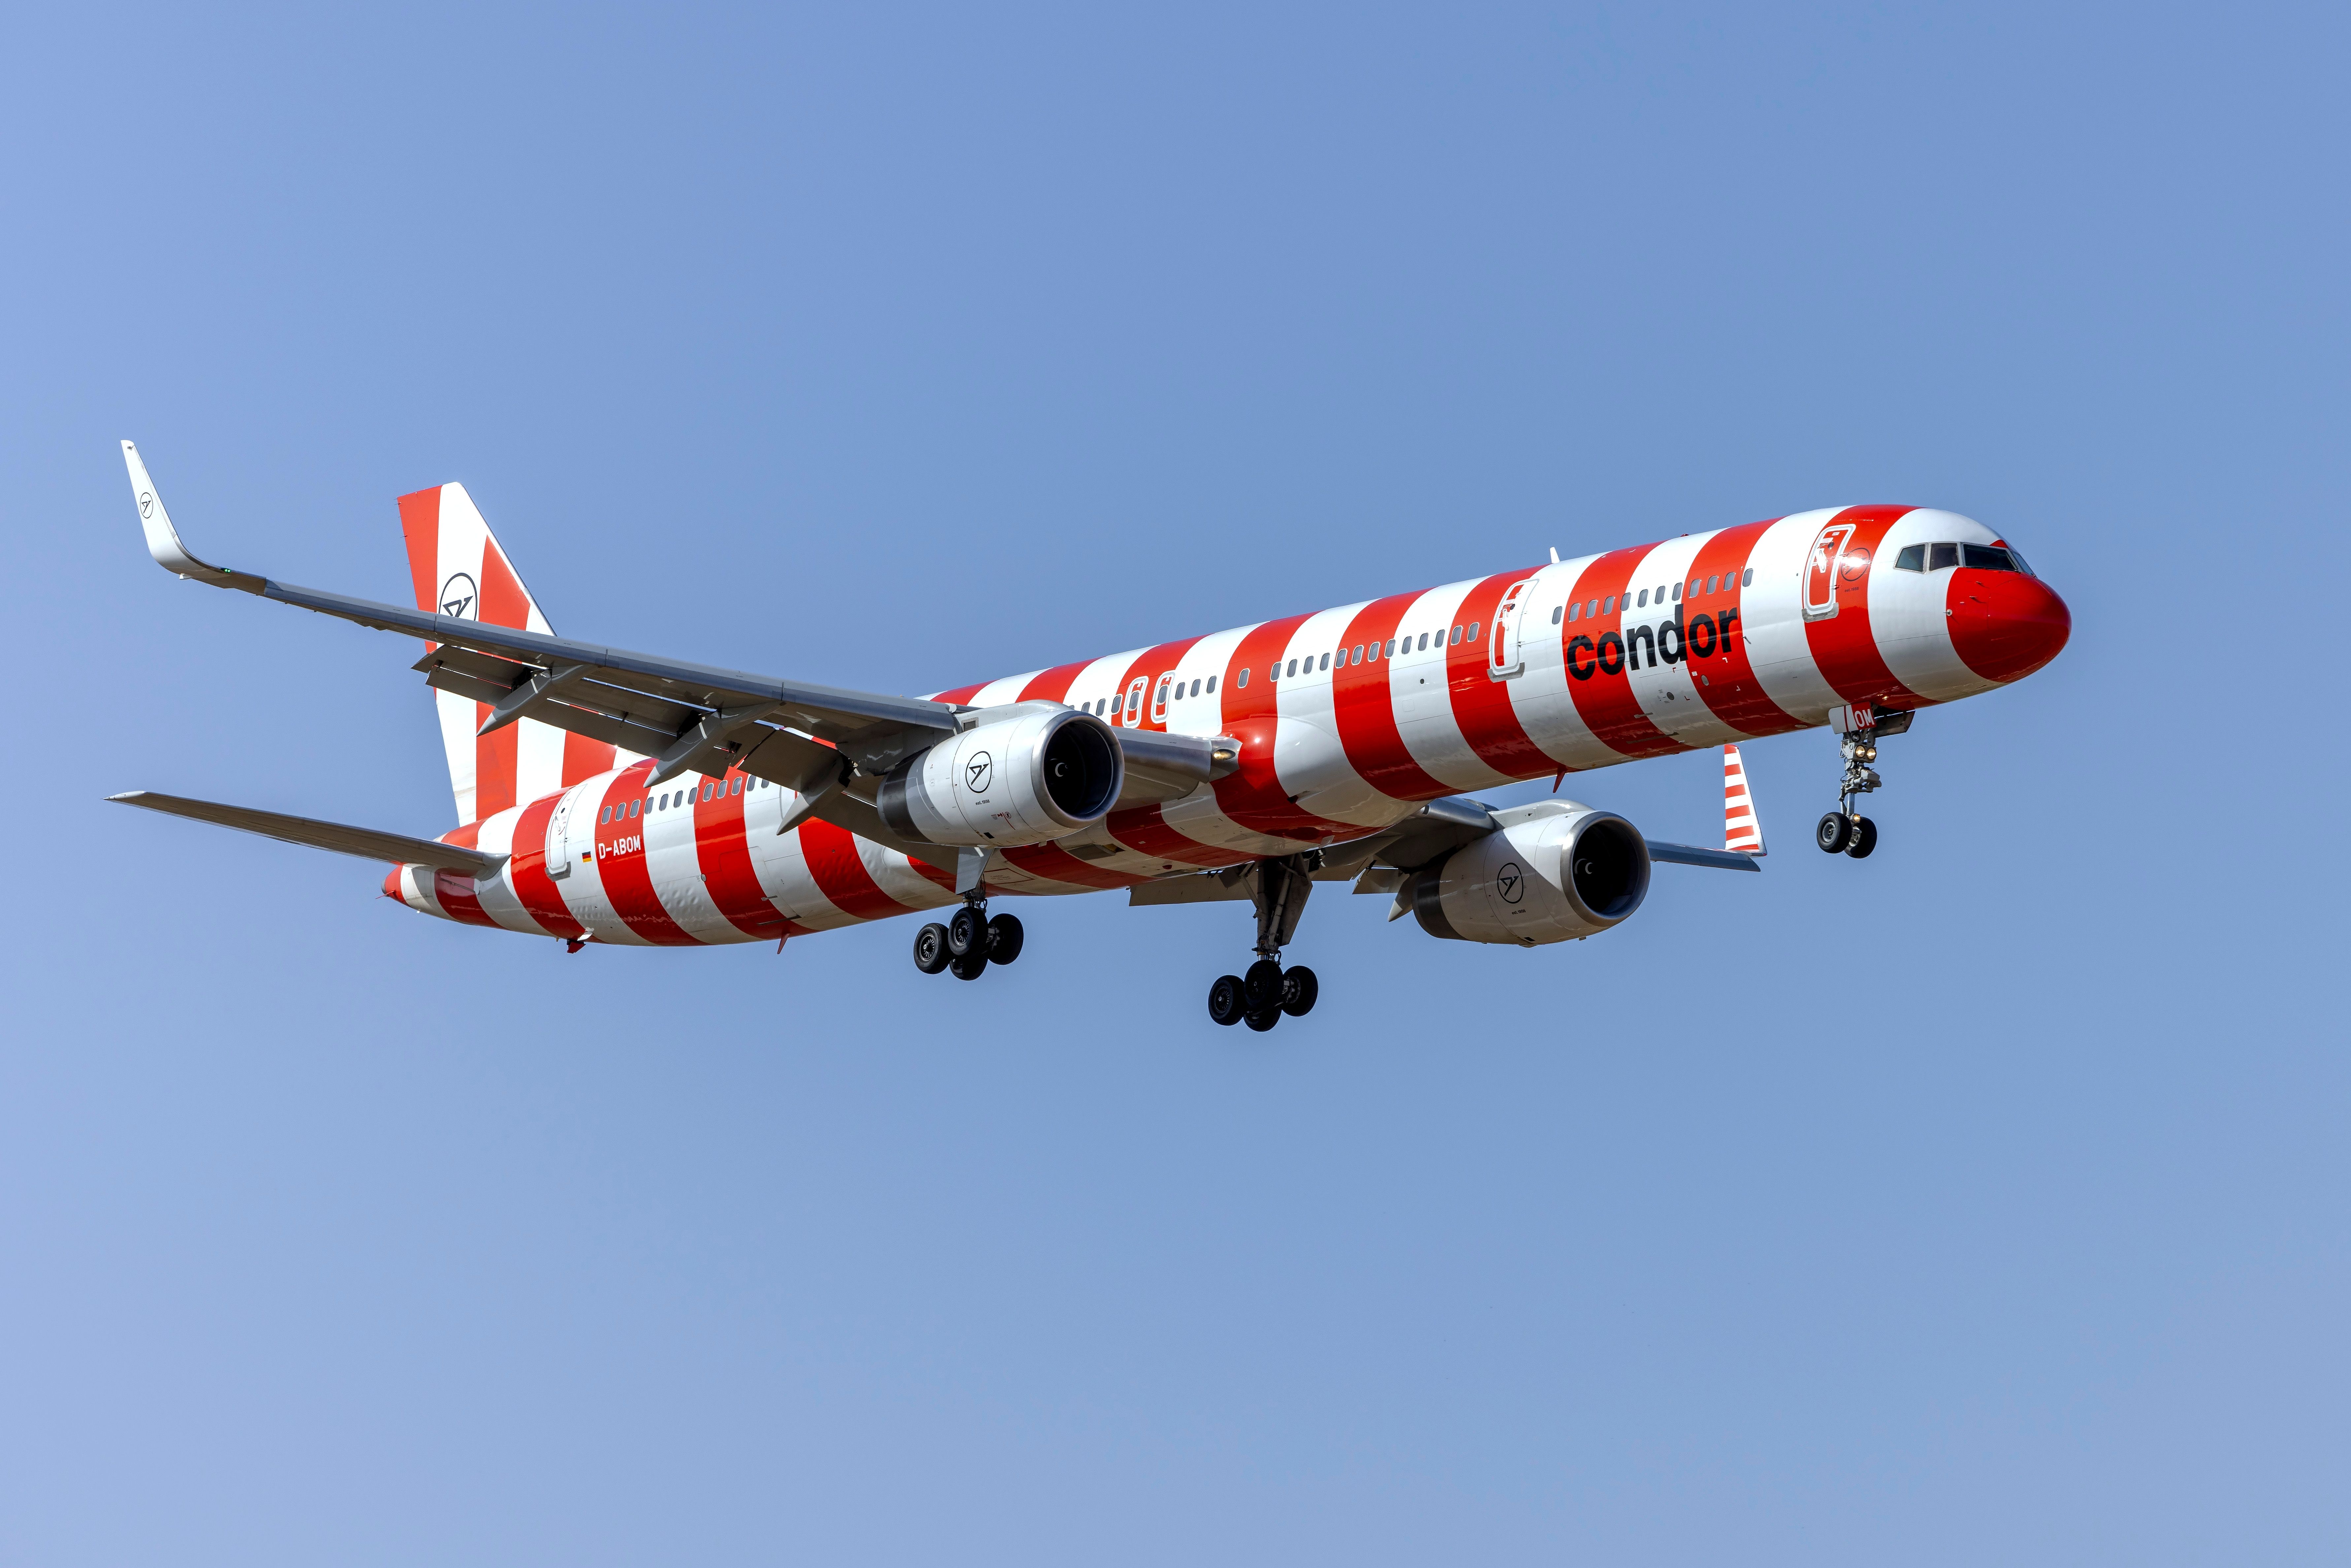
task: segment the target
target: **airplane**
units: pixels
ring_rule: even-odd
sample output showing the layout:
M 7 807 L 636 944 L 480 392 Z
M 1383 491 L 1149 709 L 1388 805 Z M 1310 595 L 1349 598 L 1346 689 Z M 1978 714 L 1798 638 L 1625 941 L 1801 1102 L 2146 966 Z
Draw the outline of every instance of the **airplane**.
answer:
M 415 607 L 360 600 L 207 564 L 183 545 L 132 442 L 121 448 L 151 556 L 177 576 L 423 640 L 461 826 L 433 840 L 138 790 L 110 800 L 392 863 L 383 893 L 424 915 L 589 946 L 653 947 L 776 942 L 913 912 L 952 911 L 914 936 L 915 967 L 971 980 L 1023 951 L 1019 917 L 988 912 L 989 897 L 1126 890 L 1132 905 L 1246 901 L 1257 919 L 1253 962 L 1210 985 L 1210 1019 L 1262 1031 L 1311 1010 L 1320 990 L 1311 968 L 1281 963 L 1315 883 L 1345 881 L 1437 938 L 1531 947 L 1598 936 L 1640 909 L 1656 862 L 1757 872 L 1765 849 L 1738 747 L 1750 738 L 1823 727 L 1839 736 L 1838 805 L 1815 828 L 1820 850 L 1866 859 L 1879 835 L 1856 802 L 1878 788 L 1877 743 L 1909 729 L 1918 711 L 2021 681 L 2055 658 L 2071 635 L 2069 611 L 2007 539 L 1952 511 L 1881 505 L 1821 509 L 1470 579 L 909 697 L 712 667 L 556 636 L 462 484 L 399 497 Z M 1720 850 L 1650 841 L 1621 815 L 1556 796 L 1568 774 L 1719 746 L 1725 766 L 1726 841 Z M 1495 810 L 1466 792 L 1550 775 L 1554 798 Z

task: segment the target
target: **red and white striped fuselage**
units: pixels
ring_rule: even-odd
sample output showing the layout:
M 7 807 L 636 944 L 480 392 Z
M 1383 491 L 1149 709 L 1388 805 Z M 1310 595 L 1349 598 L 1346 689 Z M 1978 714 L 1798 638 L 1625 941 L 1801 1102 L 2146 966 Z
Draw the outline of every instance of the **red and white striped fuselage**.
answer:
M 2062 601 L 2029 573 L 1941 563 L 1934 545 L 1997 547 L 1992 530 L 1953 513 L 1895 506 L 1816 511 L 1338 607 L 937 693 L 940 700 L 978 707 L 1040 699 L 1088 709 L 1117 726 L 1235 737 L 1241 745 L 1238 770 L 1176 801 L 1121 810 L 1069 840 L 998 852 L 986 881 L 991 894 L 1082 893 L 1343 841 L 1386 828 L 1434 798 L 1823 725 L 1843 706 L 1904 711 L 1985 692 L 2038 669 L 2063 647 L 2070 624 Z M 816 819 L 778 833 L 794 793 L 753 779 L 687 777 L 648 790 L 643 759 L 493 810 L 444 839 L 512 858 L 483 881 L 411 866 L 393 872 L 385 890 L 423 914 L 532 934 L 618 944 L 686 945 L 769 940 L 958 903 L 949 874 Z M 597 759 L 556 746 L 545 764 L 569 772 Z

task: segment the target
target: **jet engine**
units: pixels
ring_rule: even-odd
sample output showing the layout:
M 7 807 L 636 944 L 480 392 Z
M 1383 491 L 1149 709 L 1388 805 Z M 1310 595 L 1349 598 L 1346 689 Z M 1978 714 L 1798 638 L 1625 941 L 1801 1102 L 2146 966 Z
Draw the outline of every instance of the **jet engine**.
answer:
M 1575 806 L 1567 810 L 1497 829 L 1415 873 L 1408 885 L 1414 912 L 1422 928 L 1434 936 L 1482 943 L 1534 946 L 1588 936 L 1616 925 L 1638 909 L 1649 886 L 1651 862 L 1645 840 L 1627 820 L 1610 812 Z
M 890 829 L 904 837 L 947 846 L 1020 846 L 1059 839 L 1090 825 L 1106 815 L 1123 786 L 1123 757 L 1111 729 L 1099 718 L 1056 705 L 1020 705 L 999 718 L 985 722 L 902 760 L 883 779 L 874 803 Z

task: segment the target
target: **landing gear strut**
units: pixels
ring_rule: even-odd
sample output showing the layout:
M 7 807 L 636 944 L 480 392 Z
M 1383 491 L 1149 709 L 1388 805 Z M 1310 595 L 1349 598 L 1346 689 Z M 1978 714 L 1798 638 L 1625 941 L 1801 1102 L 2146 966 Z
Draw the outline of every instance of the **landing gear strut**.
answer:
M 1877 756 L 1877 739 L 1907 731 L 1915 717 L 1910 712 L 1881 713 L 1866 706 L 1834 709 L 1830 721 L 1840 736 L 1844 771 L 1840 785 L 1839 810 L 1824 815 L 1816 825 L 1815 841 L 1824 852 L 1842 852 L 1855 859 L 1866 858 L 1876 846 L 1878 835 L 1875 823 L 1854 809 L 1858 797 L 1881 788 L 1883 780 L 1872 766 Z
M 1270 1030 L 1283 1015 L 1302 1017 L 1311 1010 L 1320 990 L 1313 970 L 1302 966 L 1284 968 L 1280 960 L 1280 949 L 1294 934 L 1311 886 L 1311 873 L 1320 863 L 1319 851 L 1259 862 L 1247 873 L 1257 917 L 1257 957 L 1243 976 L 1224 975 L 1213 982 L 1207 1002 L 1212 1021 L 1226 1026 L 1244 1022 L 1254 1031 Z

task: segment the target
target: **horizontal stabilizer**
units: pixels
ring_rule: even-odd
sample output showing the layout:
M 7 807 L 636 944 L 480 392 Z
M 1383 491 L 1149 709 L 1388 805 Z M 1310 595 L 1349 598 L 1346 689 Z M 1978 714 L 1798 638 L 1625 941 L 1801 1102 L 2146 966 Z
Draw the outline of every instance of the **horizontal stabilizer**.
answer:
M 425 865 L 477 878 L 494 875 L 508 857 L 430 840 L 251 809 L 143 791 L 134 791 L 108 797 L 113 801 L 222 825 L 293 843 L 386 862 Z

